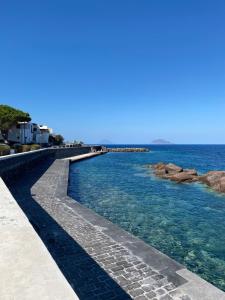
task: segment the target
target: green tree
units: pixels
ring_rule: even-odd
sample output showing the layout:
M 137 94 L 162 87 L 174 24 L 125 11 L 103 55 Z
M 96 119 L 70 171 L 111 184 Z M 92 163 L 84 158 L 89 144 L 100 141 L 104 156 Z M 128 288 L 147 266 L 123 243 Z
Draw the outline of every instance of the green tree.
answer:
M 62 135 L 58 134 L 56 135 L 50 135 L 49 141 L 54 145 L 61 145 L 63 143 L 64 139 Z
M 74 140 L 73 144 L 78 145 L 82 145 L 80 146 L 84 145 L 84 142 L 76 140 Z
M 55 141 L 56 145 L 61 145 L 63 143 L 64 139 L 62 135 L 58 134 L 56 135 L 55 136 Z
M 29 122 L 31 119 L 29 113 L 27 113 L 9 106 L 7 105 L 0 105 L 0 130 L 2 134 L 2 135 L 6 140 L 8 132 L 8 131 L 12 126 L 17 124 L 19 122 Z

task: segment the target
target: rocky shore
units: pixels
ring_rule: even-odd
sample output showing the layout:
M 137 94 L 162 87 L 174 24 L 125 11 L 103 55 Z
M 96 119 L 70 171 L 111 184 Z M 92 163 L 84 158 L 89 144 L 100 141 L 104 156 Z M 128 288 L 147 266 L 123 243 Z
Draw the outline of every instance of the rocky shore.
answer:
M 208 186 L 214 190 L 218 192 L 225 193 L 225 171 L 210 171 L 207 173 L 202 175 L 198 175 L 197 171 L 194 169 L 183 169 L 183 168 L 172 163 L 164 164 L 166 163 L 156 163 L 158 164 L 148 165 L 148 167 L 152 168 L 155 175 L 155 176 L 177 182 L 177 183 L 190 182 L 200 182 L 207 185 Z
M 107 148 L 108 152 L 148 152 L 151 151 L 147 148 Z

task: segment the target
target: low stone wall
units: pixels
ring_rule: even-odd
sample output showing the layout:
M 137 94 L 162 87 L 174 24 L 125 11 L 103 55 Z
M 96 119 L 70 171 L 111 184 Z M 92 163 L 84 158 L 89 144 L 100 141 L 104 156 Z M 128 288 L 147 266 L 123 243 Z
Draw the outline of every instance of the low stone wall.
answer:
M 20 172 L 25 169 L 31 165 L 40 163 L 45 157 L 52 158 L 52 160 L 56 159 L 69 157 L 87 153 L 91 152 L 91 147 L 86 146 L 84 147 L 59 148 L 50 148 L 37 150 L 23 153 L 9 155 L 0 157 L 0 177 L 7 178 Z
M 42 149 L 23 153 L 8 155 L 9 156 L 0 157 L 0 177 L 9 177 L 12 175 L 21 171 L 21 169 L 25 168 L 31 164 L 35 163 L 46 157 L 50 157 L 54 158 L 55 153 L 54 149 L 48 148 L 50 149 Z
M 63 148 L 55 148 L 55 158 L 58 159 L 69 157 L 75 156 L 78 155 L 85 154 L 91 152 L 91 147 L 87 146 L 83 147 L 79 147 Z

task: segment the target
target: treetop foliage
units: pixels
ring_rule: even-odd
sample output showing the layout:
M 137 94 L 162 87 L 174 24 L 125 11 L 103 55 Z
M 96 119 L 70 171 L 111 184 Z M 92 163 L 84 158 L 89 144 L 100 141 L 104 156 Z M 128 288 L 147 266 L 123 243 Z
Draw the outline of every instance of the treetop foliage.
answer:
M 0 105 L 0 130 L 7 130 L 12 126 L 16 124 L 18 123 L 16 122 L 27 122 L 31 121 L 31 117 L 30 117 L 29 113 L 27 113 L 9 106 L 7 105 Z

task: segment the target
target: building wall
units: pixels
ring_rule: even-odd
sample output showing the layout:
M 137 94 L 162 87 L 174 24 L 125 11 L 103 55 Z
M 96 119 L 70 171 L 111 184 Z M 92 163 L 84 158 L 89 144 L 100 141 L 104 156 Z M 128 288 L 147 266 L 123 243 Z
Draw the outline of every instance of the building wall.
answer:
M 33 141 L 33 136 L 32 123 L 28 123 L 26 124 L 21 124 L 15 125 L 9 130 L 8 135 L 8 141 L 11 142 L 24 144 L 27 143 L 32 143 Z M 17 127 L 20 126 L 20 128 Z
M 19 123 L 19 124 L 12 126 L 8 133 L 8 141 L 13 143 L 28 144 L 34 143 L 43 144 L 48 144 L 49 142 L 50 129 L 41 129 L 40 126 L 34 123 L 29 123 L 23 124 L 25 123 Z
M 41 144 L 48 144 L 49 142 L 49 132 L 42 132 L 38 134 L 37 133 L 36 139 L 36 143 Z

